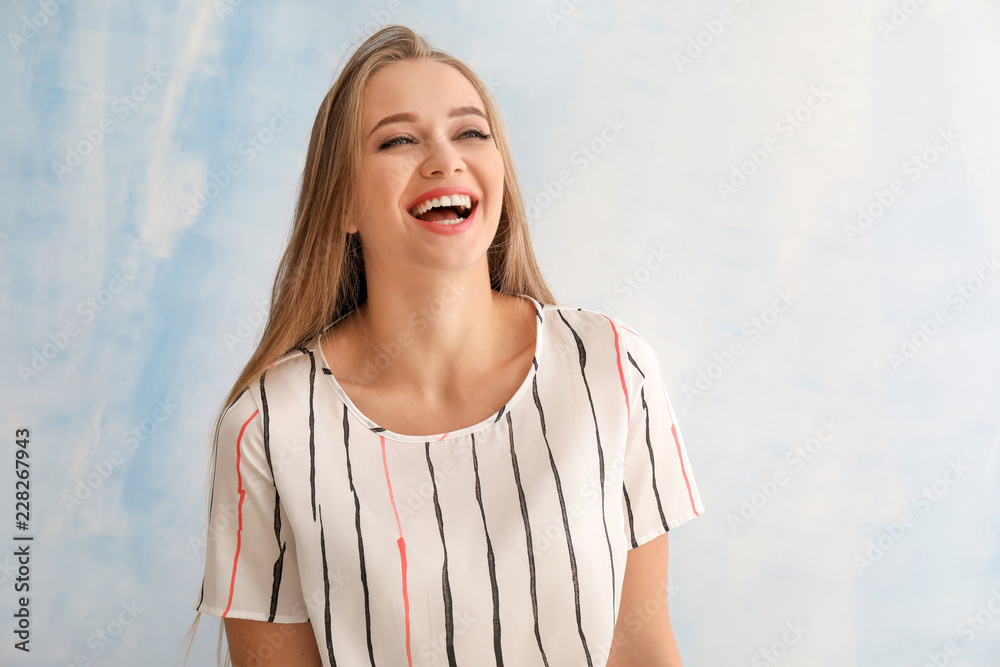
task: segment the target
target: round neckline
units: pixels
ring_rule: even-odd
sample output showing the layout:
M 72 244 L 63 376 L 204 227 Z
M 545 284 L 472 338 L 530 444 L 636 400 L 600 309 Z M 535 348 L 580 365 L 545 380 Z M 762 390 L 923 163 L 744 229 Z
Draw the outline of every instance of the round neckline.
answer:
M 312 346 L 318 356 L 323 374 L 328 379 L 331 386 L 348 409 L 366 428 L 390 440 L 412 443 L 437 442 L 459 438 L 489 427 L 499 421 L 504 414 L 508 413 L 523 395 L 529 392 L 536 373 L 543 341 L 543 321 L 542 314 L 543 306 L 534 298 L 525 294 L 512 295 L 527 299 L 533 304 L 535 311 L 536 337 L 533 358 L 526 376 L 516 391 L 501 408 L 480 422 L 457 430 L 441 433 L 422 435 L 401 434 L 388 430 L 367 417 L 353 402 L 334 376 L 322 348 L 321 339 L 324 334 L 343 319 L 347 314 L 336 320 L 324 328 L 315 338 Z

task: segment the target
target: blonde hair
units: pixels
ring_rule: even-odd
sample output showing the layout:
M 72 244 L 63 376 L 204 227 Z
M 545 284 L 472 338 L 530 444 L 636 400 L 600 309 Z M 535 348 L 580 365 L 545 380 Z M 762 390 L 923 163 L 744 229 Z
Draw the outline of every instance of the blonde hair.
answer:
M 275 361 L 315 338 L 324 328 L 362 304 L 366 298 L 365 272 L 359 234 L 348 234 L 345 227 L 357 204 L 355 190 L 362 153 L 362 120 L 365 85 L 376 72 L 394 63 L 410 60 L 430 60 L 453 66 L 473 85 L 482 101 L 492 135 L 504 162 L 504 186 L 498 230 L 487 252 L 491 288 L 503 294 L 530 296 L 543 305 L 556 303 L 543 278 L 531 248 L 526 215 L 514 167 L 508 136 L 497 104 L 486 85 L 466 64 L 431 46 L 426 39 L 405 26 L 390 25 L 371 35 L 352 55 L 320 105 L 312 130 L 290 238 L 275 275 L 268 318 L 259 343 L 226 397 L 215 419 L 212 458 L 221 421 L 226 409 Z M 187 634 L 189 653 L 201 614 L 200 610 Z M 218 662 L 222 663 L 223 624 L 220 618 Z

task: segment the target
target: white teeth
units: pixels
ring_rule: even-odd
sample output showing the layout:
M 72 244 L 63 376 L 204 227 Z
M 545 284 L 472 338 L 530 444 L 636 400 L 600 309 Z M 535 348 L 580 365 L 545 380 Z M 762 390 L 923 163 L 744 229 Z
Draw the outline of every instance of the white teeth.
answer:
M 453 206 L 468 209 L 472 209 L 472 201 L 469 195 L 454 194 L 453 195 L 430 199 L 422 202 L 410 210 L 411 215 L 418 217 L 427 211 L 433 208 Z

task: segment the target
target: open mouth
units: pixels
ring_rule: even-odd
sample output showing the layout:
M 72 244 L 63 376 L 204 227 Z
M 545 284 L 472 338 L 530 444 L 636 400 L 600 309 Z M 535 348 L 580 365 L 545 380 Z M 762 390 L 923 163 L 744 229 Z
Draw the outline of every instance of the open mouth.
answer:
M 453 194 L 426 200 L 409 209 L 410 215 L 426 222 L 432 222 L 444 225 L 451 225 L 460 223 L 469 217 L 479 203 L 469 195 Z

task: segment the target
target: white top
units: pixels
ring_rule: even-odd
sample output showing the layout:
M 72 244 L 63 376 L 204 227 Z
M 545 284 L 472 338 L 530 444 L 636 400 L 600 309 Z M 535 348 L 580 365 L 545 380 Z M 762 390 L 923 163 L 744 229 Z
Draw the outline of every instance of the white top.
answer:
M 317 338 L 274 363 L 225 412 L 218 437 L 210 500 L 205 574 L 197 610 L 213 615 L 278 622 L 311 622 L 325 666 L 473 665 L 605 666 L 617 617 L 627 551 L 703 513 L 701 501 L 652 346 L 618 319 L 584 309 L 542 304 L 528 297 L 536 307 L 537 323 L 534 362 L 517 391 L 499 411 L 475 425 L 439 435 L 401 435 L 381 428 L 358 410 L 332 375 Z

